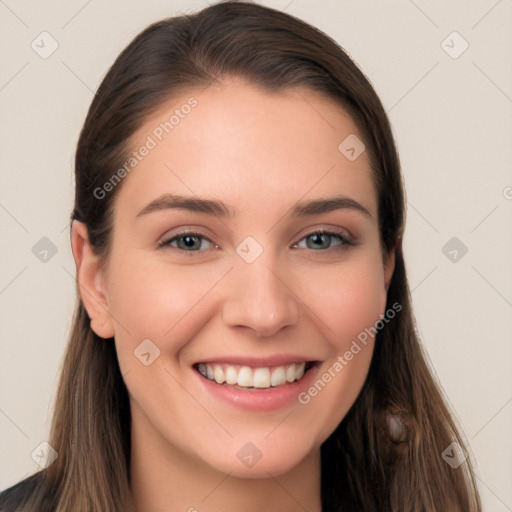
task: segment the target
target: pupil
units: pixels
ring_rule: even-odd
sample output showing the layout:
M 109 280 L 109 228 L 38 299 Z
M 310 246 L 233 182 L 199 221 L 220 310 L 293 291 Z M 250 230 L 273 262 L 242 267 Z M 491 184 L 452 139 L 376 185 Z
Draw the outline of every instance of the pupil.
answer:
M 194 237 L 188 235 L 184 237 L 184 241 L 186 246 L 190 248 L 194 246 Z
M 316 234 L 312 236 L 314 245 L 315 244 L 322 244 L 322 241 L 326 241 L 328 244 L 330 237 L 327 235 L 320 234 Z

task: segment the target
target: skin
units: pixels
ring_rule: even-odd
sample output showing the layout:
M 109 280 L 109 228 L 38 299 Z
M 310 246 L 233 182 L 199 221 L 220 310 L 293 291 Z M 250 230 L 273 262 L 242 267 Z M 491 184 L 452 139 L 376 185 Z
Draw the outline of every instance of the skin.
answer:
M 230 80 L 221 85 L 176 96 L 148 118 L 132 140 L 134 150 L 140 147 L 155 127 L 193 96 L 199 103 L 124 179 L 116 198 L 111 252 L 104 270 L 88 243 L 86 226 L 75 220 L 72 229 L 72 244 L 82 299 L 91 319 L 91 328 L 102 338 L 114 337 L 119 363 L 129 393 L 132 417 L 132 479 L 133 505 L 141 512 L 180 510 L 308 511 L 320 512 L 320 447 L 344 417 L 362 388 L 373 352 L 373 339 L 306 406 L 295 402 L 278 410 L 261 412 L 243 411 L 206 393 L 191 364 L 220 355 L 272 355 L 293 352 L 321 362 L 319 378 L 367 327 L 373 326 L 385 313 L 387 288 L 394 268 L 394 254 L 383 260 L 378 227 L 377 199 L 366 151 L 351 163 L 337 148 L 350 133 L 362 138 L 350 117 L 332 100 L 302 88 L 271 94 L 242 81 Z M 236 211 L 232 219 L 170 208 L 137 217 L 138 212 L 164 192 L 221 200 Z M 304 217 L 290 217 L 290 210 L 298 201 L 344 195 L 363 205 L 371 215 L 350 208 Z M 173 247 L 158 248 L 158 243 L 183 229 L 198 231 L 205 238 L 196 240 L 197 251 L 183 249 L 183 239 L 174 241 Z M 250 265 L 236 253 L 236 247 L 250 235 L 264 248 L 262 254 Z M 161 354 L 147 367 L 133 353 L 143 339 L 151 339 Z M 241 463 L 236 453 L 249 441 L 261 451 L 261 459 L 250 468 Z M 321 227 L 353 238 L 357 245 L 344 245 L 333 235 L 330 243 L 311 236 Z

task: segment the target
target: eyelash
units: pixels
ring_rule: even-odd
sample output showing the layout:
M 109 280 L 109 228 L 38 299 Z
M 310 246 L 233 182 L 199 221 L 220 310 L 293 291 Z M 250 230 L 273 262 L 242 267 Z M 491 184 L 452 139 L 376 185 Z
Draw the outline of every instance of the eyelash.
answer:
M 333 236 L 337 238 L 341 241 L 340 245 L 319 250 L 321 252 L 332 250 L 343 250 L 350 246 L 356 246 L 357 244 L 350 238 L 338 232 L 329 231 L 324 229 L 318 229 L 304 236 L 296 243 L 291 245 L 295 247 L 303 240 L 314 235 L 324 235 L 332 237 Z M 161 248 L 170 247 L 186 253 L 190 253 L 195 256 L 195 253 L 204 252 L 200 250 L 193 250 L 189 251 L 181 249 L 177 247 L 171 246 L 171 243 L 186 236 L 195 237 L 206 240 L 215 245 L 209 238 L 197 232 L 191 231 L 184 231 L 158 243 L 158 247 Z M 312 250 L 319 251 L 314 249 L 310 249 Z

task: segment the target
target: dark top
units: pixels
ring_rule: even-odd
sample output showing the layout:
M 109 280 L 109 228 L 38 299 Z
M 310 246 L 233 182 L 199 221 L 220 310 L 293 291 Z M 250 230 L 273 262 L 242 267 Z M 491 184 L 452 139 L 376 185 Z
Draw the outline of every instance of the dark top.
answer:
M 24 505 L 25 505 L 29 497 L 32 496 L 37 486 L 37 484 L 40 479 L 40 471 L 11 486 L 0 493 L 0 512 L 16 512 Z M 47 509 L 43 512 L 53 512 L 53 509 Z

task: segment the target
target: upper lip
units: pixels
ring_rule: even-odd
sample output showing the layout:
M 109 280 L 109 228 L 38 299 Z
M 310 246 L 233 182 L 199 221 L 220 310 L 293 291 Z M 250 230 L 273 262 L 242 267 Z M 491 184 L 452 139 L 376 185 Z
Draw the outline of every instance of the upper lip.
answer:
M 294 363 L 309 362 L 317 362 L 314 358 L 307 357 L 299 355 L 283 354 L 276 354 L 278 355 L 264 356 L 237 356 L 231 355 L 210 357 L 205 359 L 196 361 L 194 365 L 201 363 L 218 364 L 225 364 L 246 366 L 253 367 L 265 367 L 282 366 Z

